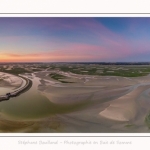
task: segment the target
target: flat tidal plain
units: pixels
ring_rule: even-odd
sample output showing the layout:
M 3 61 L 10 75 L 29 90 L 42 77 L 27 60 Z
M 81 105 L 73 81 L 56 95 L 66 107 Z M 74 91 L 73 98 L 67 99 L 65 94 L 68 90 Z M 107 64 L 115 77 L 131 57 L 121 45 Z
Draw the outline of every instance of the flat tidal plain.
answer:
M 149 75 L 141 77 L 130 77 L 108 76 L 86 75 L 76 74 L 69 72 L 65 72 L 57 70 L 46 70 L 44 71 L 39 71 L 32 73 L 28 73 L 24 74 L 25 77 L 30 79 L 33 83 L 31 89 L 24 93 L 7 101 L 0 102 L 0 132 L 22 132 L 59 133 L 133 133 L 150 133 L 149 126 L 146 124 L 145 119 L 150 110 L 150 77 Z M 53 73 L 58 74 L 61 79 L 56 80 L 49 75 Z M 16 79 L 17 84 L 6 83 L 13 89 L 13 84 L 19 87 L 19 81 Z M 2 80 L 0 86 L 3 87 L 4 83 Z

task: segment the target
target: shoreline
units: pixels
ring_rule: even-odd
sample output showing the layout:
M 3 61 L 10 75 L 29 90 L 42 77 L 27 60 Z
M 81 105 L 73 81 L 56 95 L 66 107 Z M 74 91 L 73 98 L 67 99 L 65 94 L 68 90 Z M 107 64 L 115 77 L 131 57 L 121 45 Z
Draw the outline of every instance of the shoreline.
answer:
M 21 79 L 26 81 L 25 86 L 22 87 L 12 92 L 6 93 L 6 95 L 4 95 L 0 96 L 0 102 L 3 101 L 8 100 L 12 97 L 15 97 L 29 89 L 30 89 L 30 88 L 32 85 L 32 81 L 31 80 L 20 75 L 18 75 Z
M 109 102 L 109 106 L 104 109 L 104 110 L 99 113 L 99 115 L 103 117 L 111 120 L 122 121 L 130 121 L 135 118 L 136 115 L 138 111 L 139 107 L 137 102 L 136 102 L 138 97 L 142 94 L 142 92 L 149 88 L 150 88 L 150 85 L 146 85 L 144 86 L 142 85 L 138 87 L 129 93 L 122 96 L 117 99 L 113 100 L 114 101 Z

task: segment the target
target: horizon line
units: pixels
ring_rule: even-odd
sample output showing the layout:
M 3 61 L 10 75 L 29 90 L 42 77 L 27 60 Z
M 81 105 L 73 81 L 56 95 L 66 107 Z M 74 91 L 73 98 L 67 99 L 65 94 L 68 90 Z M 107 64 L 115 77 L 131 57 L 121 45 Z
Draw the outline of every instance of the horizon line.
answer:
M 88 61 L 90 62 L 86 61 L 84 62 L 79 61 L 75 61 L 71 62 L 67 61 L 65 62 L 66 61 L 63 62 L 59 61 L 49 62 L 40 62 L 36 61 L 38 62 L 0 62 L 0 64 L 3 63 L 150 63 L 150 61 L 121 61 L 123 62 L 119 61 L 115 62 L 109 61 L 111 62 L 107 61 L 98 61 L 100 62 L 94 61 Z

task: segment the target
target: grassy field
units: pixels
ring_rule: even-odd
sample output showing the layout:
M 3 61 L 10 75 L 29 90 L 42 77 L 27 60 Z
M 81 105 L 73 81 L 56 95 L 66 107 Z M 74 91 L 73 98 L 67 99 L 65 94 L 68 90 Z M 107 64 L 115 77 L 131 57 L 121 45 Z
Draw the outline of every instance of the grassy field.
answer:
M 150 113 L 145 117 L 145 121 L 146 125 L 150 128 Z
M 64 64 L 66 65 L 62 65 L 55 67 L 53 64 L 52 68 L 55 70 L 58 69 L 65 72 L 71 72 L 76 74 L 91 75 L 109 76 L 115 76 L 132 77 L 145 76 L 149 74 L 150 72 L 150 66 L 131 66 L 133 65 L 122 66 L 116 65 L 118 66 L 106 65 L 94 65 L 96 66 L 88 65 L 78 65 L 76 64 L 70 65 Z
M 72 83 L 74 82 L 63 81 L 60 79 L 66 79 L 66 77 L 62 75 L 56 73 L 52 73 L 48 75 L 52 78 L 52 79 L 57 80 L 63 83 Z
M 41 71 L 46 69 L 51 70 L 58 70 L 66 72 L 71 72 L 76 74 L 89 75 L 108 76 L 113 76 L 132 77 L 147 76 L 150 72 L 150 65 L 109 65 L 91 64 L 64 64 L 58 63 L 60 64 L 54 63 L 52 64 L 38 64 L 37 66 L 31 65 L 26 66 L 28 67 L 20 67 L 15 66 L 10 70 L 7 69 L 2 66 L 0 67 L 0 71 L 17 75 L 19 74 L 35 72 L 36 71 Z M 63 76 L 58 74 L 54 74 L 52 75 L 51 75 L 53 79 L 57 80 L 66 78 Z M 67 81 L 61 81 L 65 83 Z
M 52 73 L 48 75 L 50 76 L 50 77 L 56 80 L 67 78 L 64 76 L 56 73 Z
M 37 72 L 42 70 L 41 69 L 32 69 L 33 72 Z
M 7 70 L 3 68 L 0 68 L 0 71 L 3 72 L 4 72 L 16 75 L 25 73 L 29 73 L 31 72 L 23 68 L 14 68 L 11 70 Z

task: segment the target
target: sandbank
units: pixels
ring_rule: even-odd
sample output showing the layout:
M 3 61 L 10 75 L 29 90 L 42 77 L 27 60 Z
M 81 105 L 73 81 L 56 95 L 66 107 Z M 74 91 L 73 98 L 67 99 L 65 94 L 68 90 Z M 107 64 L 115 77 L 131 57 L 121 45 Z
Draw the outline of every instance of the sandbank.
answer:
M 98 114 L 101 115 L 103 117 L 114 120 L 121 121 L 129 121 L 133 119 L 136 115 L 138 110 L 138 104 L 136 100 L 137 100 L 137 99 L 143 91 L 144 91 L 148 88 L 150 88 L 150 86 L 146 85 L 147 86 L 140 86 L 131 92 L 117 99 L 112 101 L 108 104 L 111 104 L 101 112 Z

